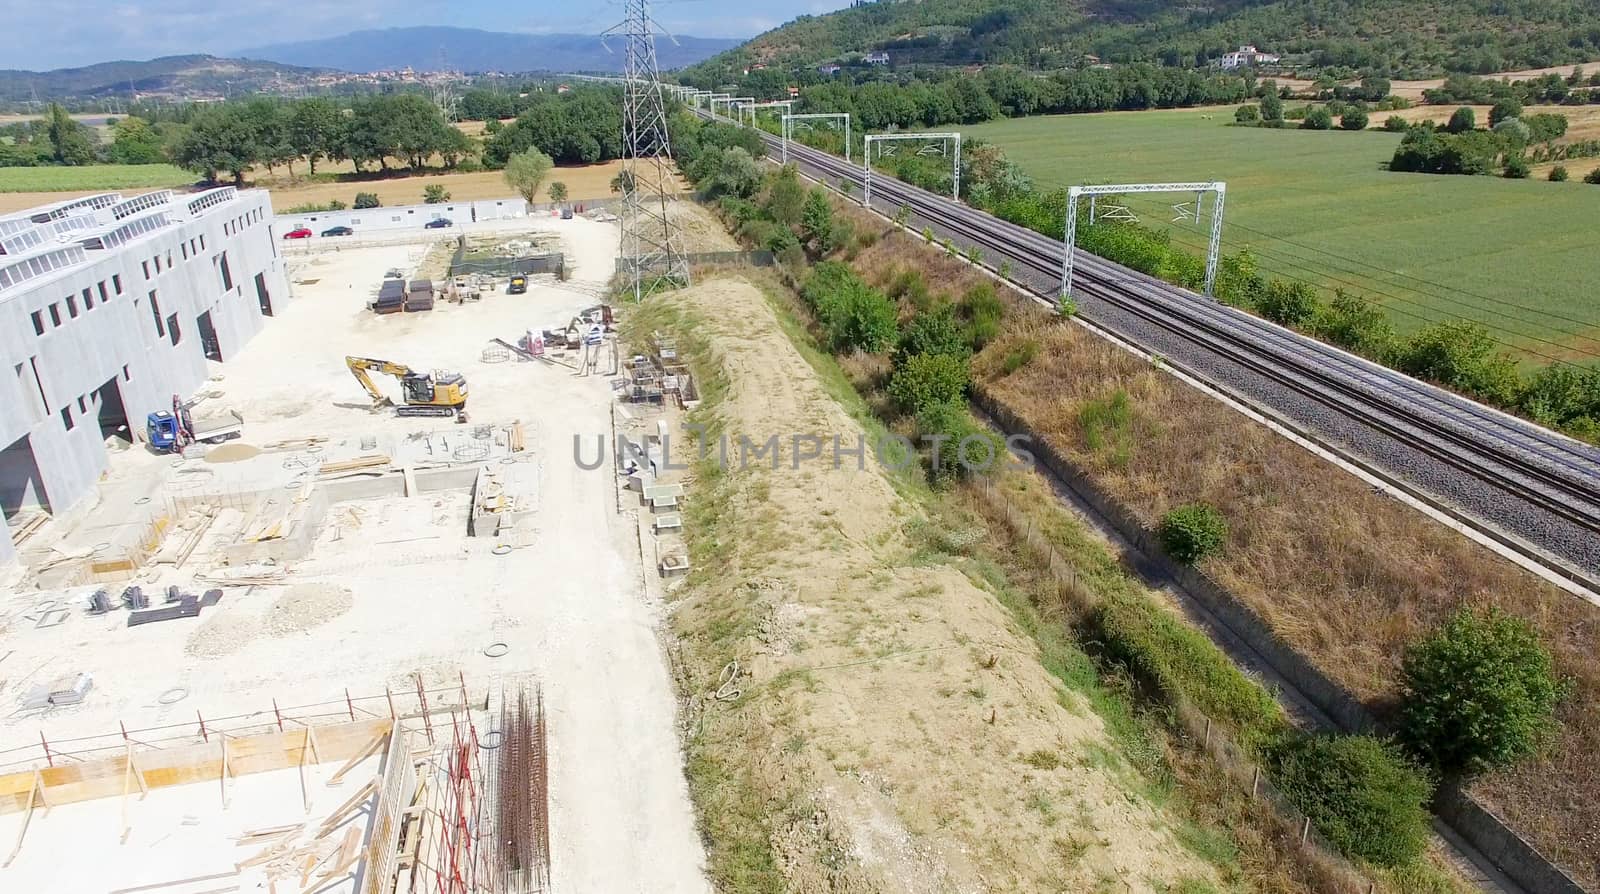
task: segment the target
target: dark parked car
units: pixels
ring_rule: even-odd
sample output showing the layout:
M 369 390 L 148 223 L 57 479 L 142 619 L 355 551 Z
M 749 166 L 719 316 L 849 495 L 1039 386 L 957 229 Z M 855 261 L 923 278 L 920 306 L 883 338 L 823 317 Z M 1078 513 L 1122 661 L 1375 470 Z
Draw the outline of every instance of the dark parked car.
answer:
M 321 234 L 324 237 L 331 237 L 352 235 L 354 231 L 350 226 L 336 226 L 323 231 Z
M 282 239 L 299 239 L 308 238 L 313 235 L 312 231 L 308 228 L 303 226 L 286 232 L 283 236 Z
M 427 222 L 424 228 L 445 228 L 453 226 L 453 221 L 447 218 L 437 218 Z

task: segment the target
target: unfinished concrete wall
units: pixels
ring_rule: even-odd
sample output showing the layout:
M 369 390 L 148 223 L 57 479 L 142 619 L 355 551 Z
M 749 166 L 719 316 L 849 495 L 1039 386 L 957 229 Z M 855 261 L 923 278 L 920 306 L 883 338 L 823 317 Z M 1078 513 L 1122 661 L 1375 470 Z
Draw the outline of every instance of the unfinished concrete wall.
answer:
M 276 301 L 286 301 L 289 293 L 267 193 L 227 189 L 192 196 L 176 196 L 155 211 L 167 216 L 164 224 L 111 248 L 86 250 L 87 261 L 34 278 L 0 292 L 0 442 L 8 445 L 27 435 L 38 463 L 38 482 L 53 512 L 68 510 L 89 495 L 108 461 L 97 420 L 107 384 L 113 382 L 136 437 L 148 413 L 171 408 L 174 395 L 187 399 L 205 383 L 209 370 L 196 319 L 209 312 L 224 362 L 264 325 L 255 285 L 257 275 Z

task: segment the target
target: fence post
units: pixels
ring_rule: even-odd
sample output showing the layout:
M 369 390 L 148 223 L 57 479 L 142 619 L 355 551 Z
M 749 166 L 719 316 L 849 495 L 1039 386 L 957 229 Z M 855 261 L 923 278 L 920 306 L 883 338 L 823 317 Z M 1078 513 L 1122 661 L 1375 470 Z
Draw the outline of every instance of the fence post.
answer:
M 204 742 L 208 743 L 209 739 L 206 727 L 202 716 L 199 710 L 197 708 L 197 719 L 199 723 L 199 728 Z
M 1260 773 L 1260 765 L 1255 765 L 1253 769 L 1251 792 L 1253 798 L 1258 796 Z
M 53 759 L 46 739 L 44 734 L 41 729 L 40 734 L 41 743 L 48 766 L 53 768 Z
M 346 686 L 345 691 L 347 707 L 350 719 L 353 722 L 355 718 L 353 707 L 353 703 L 348 689 Z
M 392 697 L 392 693 L 388 684 L 386 682 L 385 687 L 385 694 L 389 709 L 392 721 L 397 720 Z
M 1304 819 L 1302 831 L 1300 838 L 1300 842 L 1303 846 L 1307 841 L 1311 825 L 1311 820 L 1309 816 Z
M 1211 733 L 1212 723 L 1211 718 L 1207 715 L 1203 741 L 1203 747 L 1209 750 L 1209 741 Z

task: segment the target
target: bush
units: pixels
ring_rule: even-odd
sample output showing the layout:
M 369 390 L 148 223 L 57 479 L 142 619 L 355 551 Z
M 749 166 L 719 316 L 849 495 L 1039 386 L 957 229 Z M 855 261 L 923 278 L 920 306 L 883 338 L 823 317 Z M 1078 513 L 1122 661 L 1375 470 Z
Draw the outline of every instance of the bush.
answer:
M 1268 748 L 1265 757 L 1270 777 L 1289 802 L 1306 815 L 1329 842 L 1344 854 L 1382 866 L 1398 866 L 1411 862 L 1422 854 L 1430 837 L 1429 815 L 1424 805 L 1431 799 L 1432 785 L 1393 745 L 1369 736 L 1324 736 L 1288 738 Z
M 1527 179 L 1531 173 L 1529 164 L 1526 158 L 1520 155 L 1511 155 L 1505 159 L 1503 167 L 1503 176 L 1508 179 Z
M 355 195 L 353 207 L 358 210 L 381 207 L 381 202 L 375 193 L 367 192 L 359 192 Z
M 1444 774 L 1472 773 L 1506 767 L 1533 753 L 1553 728 L 1553 712 L 1562 692 L 1551 657 L 1530 625 L 1523 620 L 1491 611 L 1481 614 L 1463 608 L 1431 635 L 1409 647 L 1403 661 L 1400 727 L 1403 739 L 1418 756 Z
M 970 288 L 961 301 L 963 313 L 969 324 L 968 336 L 974 350 L 979 350 L 999 333 L 1000 325 L 1004 315 L 1004 304 L 997 295 L 993 285 L 987 282 L 982 282 Z
M 1491 128 L 1508 119 L 1521 118 L 1523 107 L 1520 101 L 1512 97 L 1507 97 L 1497 101 L 1492 107 L 1489 116 L 1489 124 Z
M 1366 111 L 1359 109 L 1351 109 L 1344 112 L 1340 118 L 1340 128 L 1349 131 L 1360 131 L 1366 129 L 1369 123 L 1369 116 Z
M 1159 540 L 1167 553 L 1178 562 L 1192 565 L 1217 552 L 1223 547 L 1227 537 L 1226 521 L 1218 510 L 1204 503 L 1196 503 L 1179 507 L 1170 511 L 1162 518 L 1158 531 Z
M 927 446 L 927 472 L 930 482 L 937 487 L 945 487 L 964 477 L 987 472 L 1002 466 L 1007 456 L 1004 442 L 992 431 L 976 422 L 960 400 L 929 405 L 917 415 L 917 429 Z
M 1251 125 L 1259 123 L 1261 119 L 1260 109 L 1254 105 L 1245 105 L 1237 108 L 1234 116 L 1236 123 Z
M 817 264 L 802 291 L 802 296 L 810 304 L 827 336 L 830 348 L 836 351 L 860 350 L 875 354 L 895 344 L 897 333 L 897 311 L 893 302 L 886 296 L 867 286 L 849 267 L 839 262 L 831 261 Z
M 1320 130 L 1330 130 L 1333 125 L 1333 115 L 1326 107 L 1317 106 L 1307 110 L 1301 125 L 1301 129 Z
M 1314 334 L 1338 346 L 1373 359 L 1383 359 L 1393 347 L 1395 335 L 1391 322 L 1381 308 L 1361 297 L 1336 288 L 1334 300 L 1322 309 L 1312 324 Z
M 1600 185 L 1600 167 L 1597 167 L 1584 176 L 1584 182 L 1588 184 L 1593 184 Z
M 1549 182 L 1566 182 L 1569 178 L 1569 173 L 1566 167 L 1561 165 L 1557 165 L 1551 169 L 1548 175 Z
M 960 358 L 968 358 L 971 354 L 971 348 L 955 319 L 952 306 L 945 304 L 929 312 L 917 314 L 901 333 L 894 360 L 897 367 L 902 365 L 911 358 L 918 355 L 944 354 Z
M 903 410 L 910 413 L 920 413 L 933 405 L 962 401 L 970 381 L 969 361 L 966 357 L 947 354 L 921 354 L 908 357 L 895 370 L 888 385 L 888 393 Z
M 424 187 L 423 196 L 423 202 L 426 204 L 435 204 L 444 203 L 450 201 L 451 195 L 444 185 L 440 184 L 429 184 Z
M 1397 352 L 1395 367 L 1406 374 L 1430 380 L 1503 406 L 1516 406 L 1522 390 L 1522 384 L 1514 361 L 1502 351 L 1486 329 L 1479 324 L 1465 321 L 1440 323 L 1417 332 Z
M 1027 339 L 1006 353 L 1002 361 L 1003 375 L 1013 374 L 1031 362 L 1036 358 L 1040 348 L 1038 341 L 1033 339 Z
M 1475 111 L 1471 107 L 1463 106 L 1455 110 L 1446 126 L 1447 132 L 1454 134 L 1464 133 L 1476 129 L 1476 123 Z
M 1390 116 L 1384 121 L 1383 129 L 1388 132 L 1404 132 L 1409 129 L 1409 125 L 1405 118 L 1397 115 Z
M 1270 281 L 1256 303 L 1257 310 L 1268 319 L 1285 326 L 1298 327 L 1310 321 L 1317 313 L 1319 305 L 1314 288 L 1305 282 L 1275 279 Z

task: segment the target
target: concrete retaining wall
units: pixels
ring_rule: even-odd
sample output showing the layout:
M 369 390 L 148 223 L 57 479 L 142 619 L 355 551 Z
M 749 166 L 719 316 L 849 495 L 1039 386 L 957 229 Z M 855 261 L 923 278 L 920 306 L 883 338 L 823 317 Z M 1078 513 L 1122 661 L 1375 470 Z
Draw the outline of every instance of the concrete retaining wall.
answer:
M 313 230 L 312 240 L 319 239 L 321 231 L 338 226 L 347 226 L 359 233 L 386 230 L 421 230 L 428 221 L 440 218 L 449 219 L 457 226 L 474 222 L 526 217 L 529 213 L 527 203 L 518 196 L 501 199 L 441 203 L 295 214 L 286 212 L 278 214 L 276 230 L 280 234 L 302 227 Z
M 1011 409 L 977 387 L 973 400 L 1005 433 L 1025 436 L 1037 461 L 1107 521 L 1160 571 L 1173 579 L 1233 633 L 1261 655 L 1275 671 L 1348 732 L 1381 731 L 1378 722 L 1352 694 L 1338 685 L 1287 644 L 1252 610 L 1202 572 L 1167 558 L 1151 530 L 1132 512 L 1102 491 L 1090 477 L 1036 433 Z M 1469 795 L 1450 785 L 1439 791 L 1434 808 L 1437 815 L 1512 880 L 1532 894 L 1586 894 L 1583 888 Z

